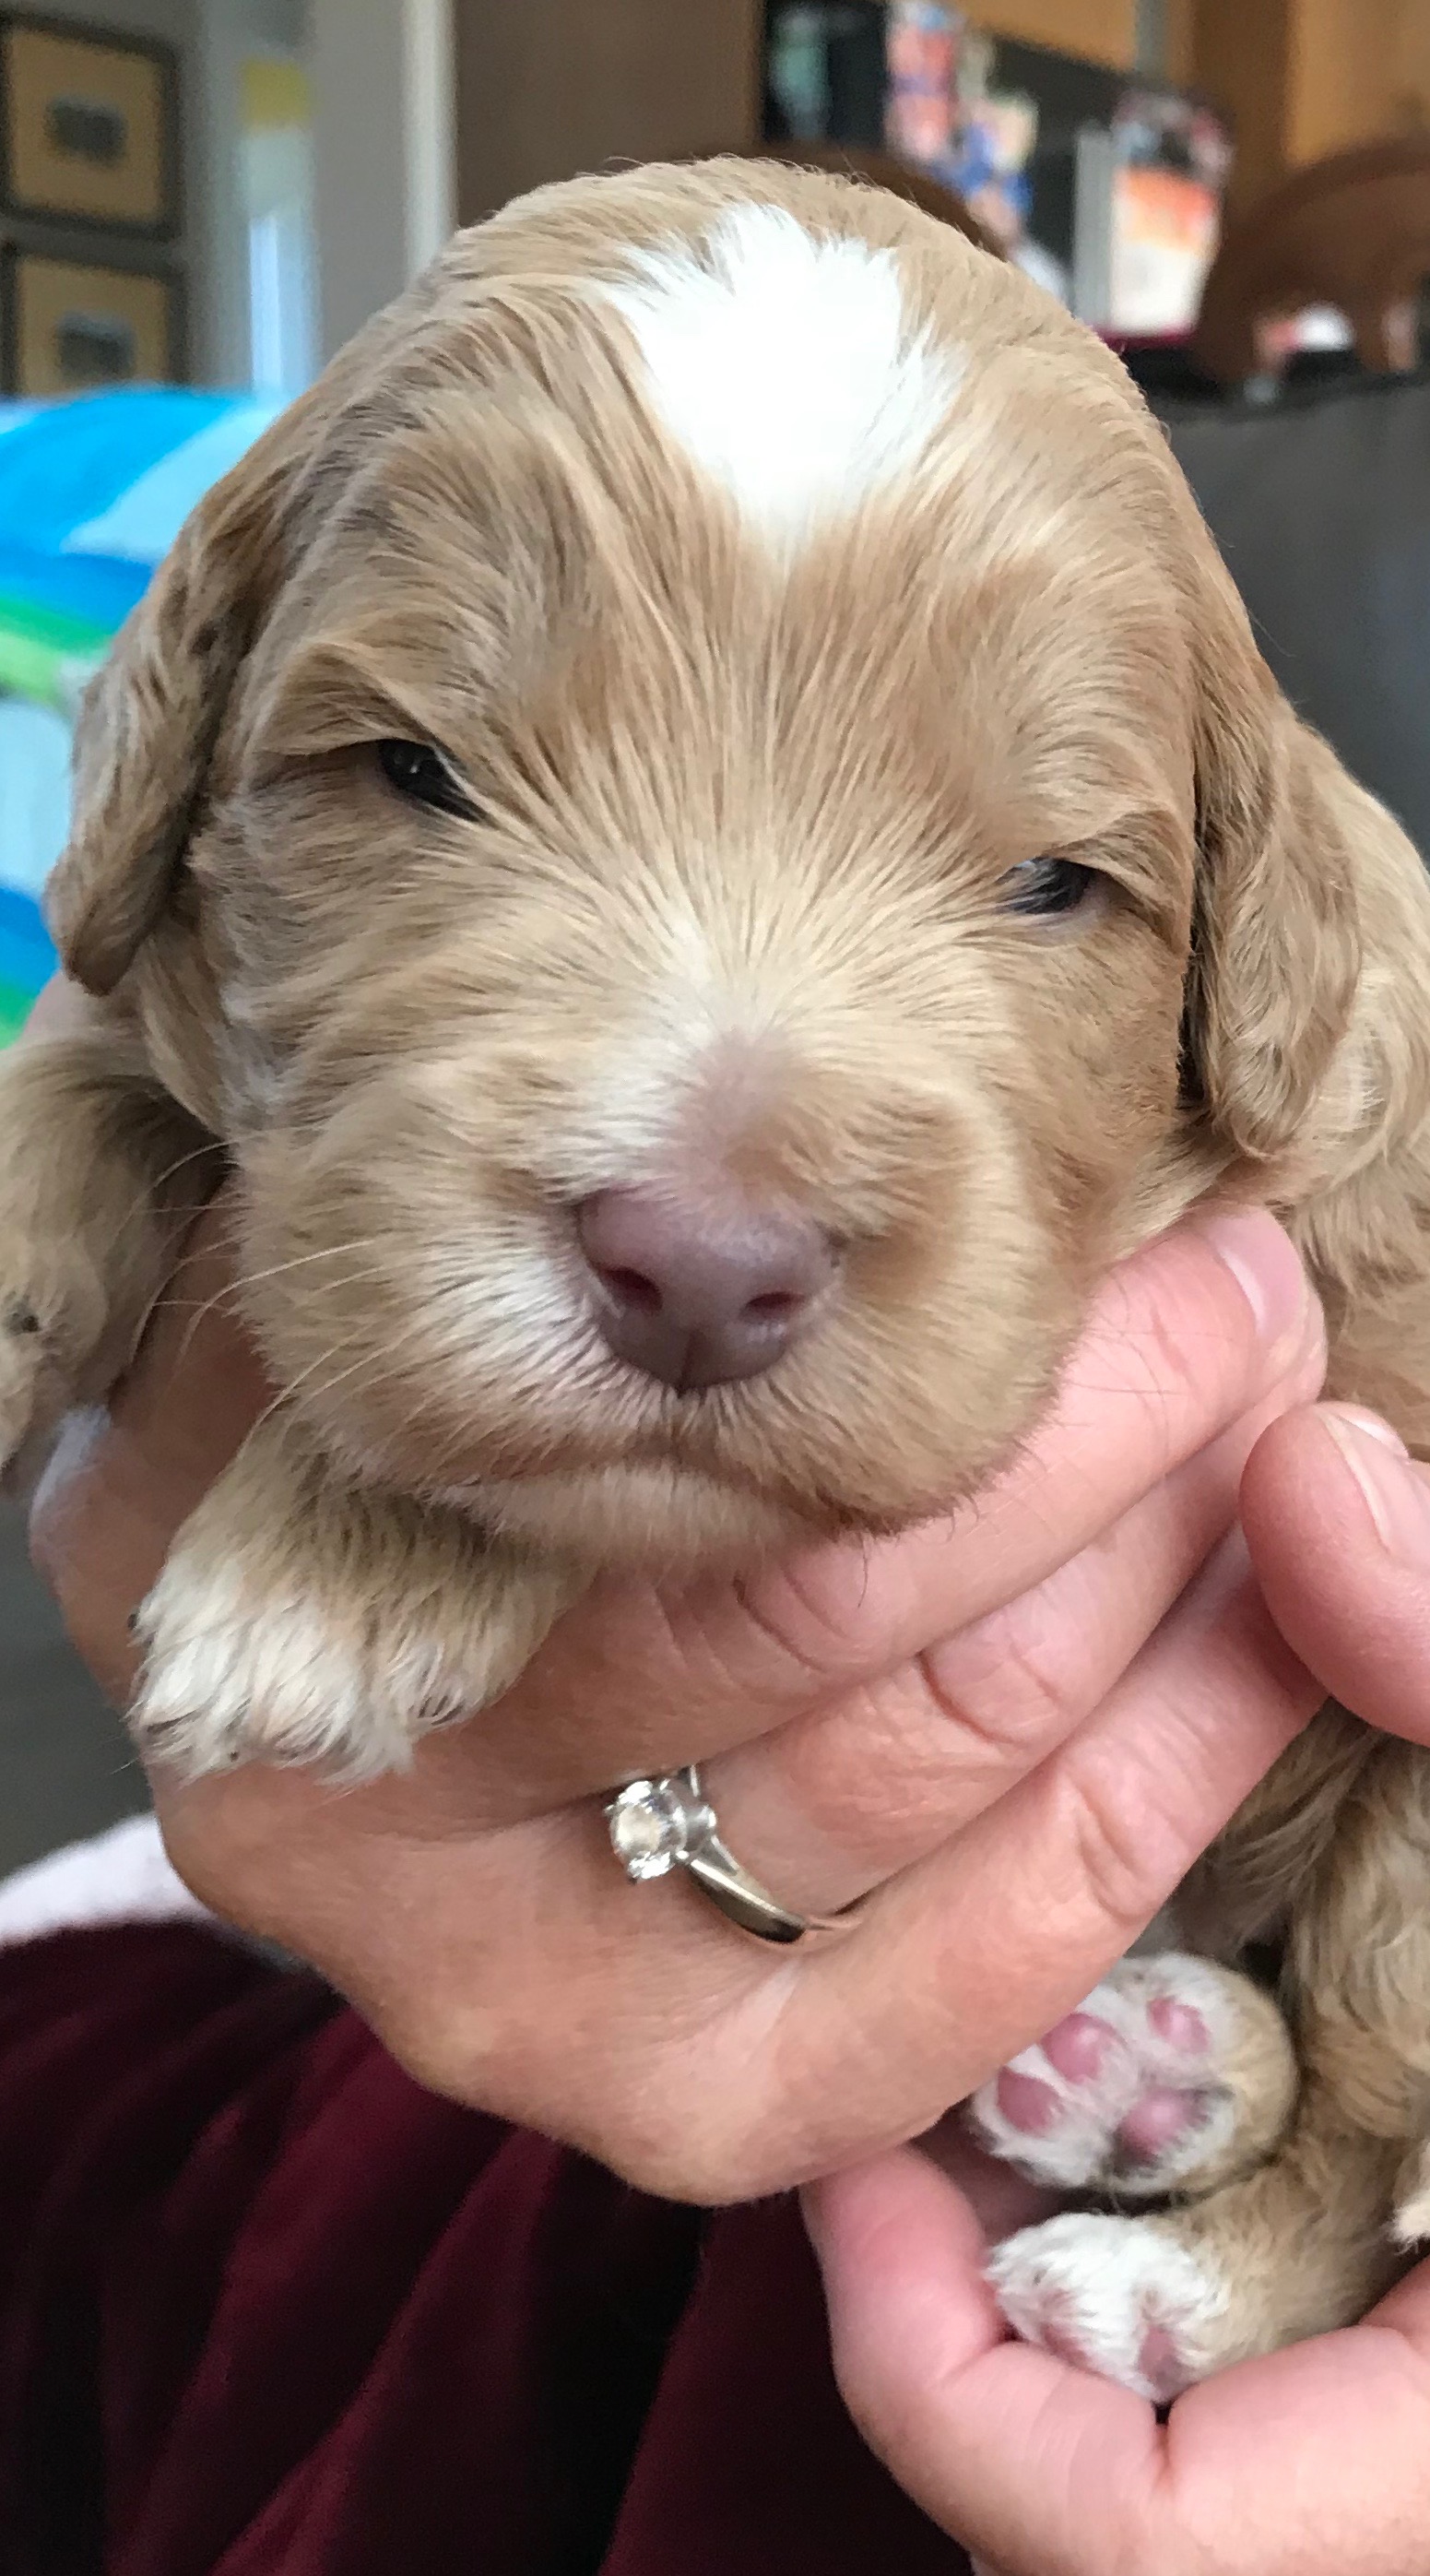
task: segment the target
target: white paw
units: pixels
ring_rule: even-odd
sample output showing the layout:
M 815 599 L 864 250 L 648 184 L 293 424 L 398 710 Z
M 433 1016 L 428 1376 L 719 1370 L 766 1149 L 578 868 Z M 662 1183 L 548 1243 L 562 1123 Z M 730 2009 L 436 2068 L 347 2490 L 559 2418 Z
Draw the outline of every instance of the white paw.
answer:
M 475 1675 L 446 1666 L 438 1644 L 421 1636 L 418 1612 L 405 1634 L 376 1635 L 356 1602 L 336 1604 L 330 1616 L 310 1592 L 273 1583 L 258 1591 L 229 1569 L 198 1570 L 181 1555 L 165 1567 L 136 1624 L 147 1655 L 130 1726 L 145 1751 L 192 1778 L 249 1760 L 322 1764 L 348 1781 L 404 1768 L 421 1733 L 466 1713 L 476 1702 Z
M 1115 2186 L 1120 2195 L 1153 2196 L 1166 2192 L 1226 2151 L 1239 2119 L 1235 2099 L 1218 2082 L 1218 2055 L 1230 2044 L 1235 2007 L 1221 1971 L 1204 1960 L 1176 1952 L 1124 1960 L 1079 2008 L 1036 2045 L 1023 2051 L 975 2094 L 967 2108 L 970 2122 L 982 2145 L 1038 2182 L 1062 2189 Z
M 1218 2367 L 1217 2327 L 1228 2306 L 1227 2288 L 1205 2255 L 1195 2256 L 1158 2220 L 1069 2213 L 1018 2233 L 993 2253 L 986 2269 L 1003 2313 L 1020 2337 L 1159 2404 L 1167 2401 Z
M 1396 2182 L 1390 2231 L 1394 2243 L 1407 2251 L 1421 2252 L 1430 2240 L 1430 2143 L 1417 2143 L 1406 2155 Z

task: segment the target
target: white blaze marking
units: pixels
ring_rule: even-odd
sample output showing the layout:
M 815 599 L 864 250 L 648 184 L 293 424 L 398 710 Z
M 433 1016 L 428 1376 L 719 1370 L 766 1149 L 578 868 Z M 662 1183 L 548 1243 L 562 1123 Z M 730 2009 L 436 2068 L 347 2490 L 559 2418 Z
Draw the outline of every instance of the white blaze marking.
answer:
M 790 212 L 749 203 L 729 210 L 699 247 L 650 251 L 632 260 L 633 276 L 606 290 L 637 336 L 658 413 L 698 463 L 732 494 L 744 514 L 767 535 L 786 542 L 805 534 L 817 518 L 851 512 L 870 493 L 916 467 L 957 393 L 961 371 L 924 328 L 909 329 L 896 255 L 852 238 L 814 237 Z

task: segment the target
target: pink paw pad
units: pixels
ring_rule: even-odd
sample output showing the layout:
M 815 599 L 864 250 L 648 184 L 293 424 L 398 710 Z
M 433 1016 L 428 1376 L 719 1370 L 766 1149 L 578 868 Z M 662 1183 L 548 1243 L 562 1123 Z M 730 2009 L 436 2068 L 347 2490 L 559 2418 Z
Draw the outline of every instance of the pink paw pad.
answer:
M 998 2108 L 1011 2127 L 1025 2135 L 1043 2134 L 1057 2123 L 1062 2113 L 1062 2102 L 1052 2087 L 1036 2078 L 1005 2069 L 998 2079 L 996 2096 Z
M 1155 1998 L 1148 2007 L 1148 2022 L 1155 2033 L 1172 2047 L 1184 2053 L 1204 2055 L 1211 2049 L 1211 2035 L 1204 2015 L 1195 2007 L 1167 1994 Z
M 1094 2081 L 1103 2073 L 1109 2050 L 1116 2046 L 1116 2034 L 1108 2024 L 1085 2012 L 1076 2012 L 1058 2024 L 1042 2041 L 1043 2052 L 1052 2067 L 1072 2084 Z
M 1031 2330 L 1027 2338 L 1052 2357 L 1094 2374 L 1099 2368 L 1095 2331 L 1081 2331 L 1072 2299 L 1046 2292 L 1029 2321 Z M 1150 2325 L 1143 2334 L 1135 2358 L 1136 2374 L 1157 2403 L 1178 2394 L 1185 2383 L 1183 2358 L 1173 2335 L 1165 2325 Z
M 1039 2045 L 1022 2052 L 972 2099 L 970 2121 L 984 2143 L 1039 2181 L 1064 2189 L 1116 2183 L 1123 2189 L 1156 2192 L 1192 2170 L 1225 2106 L 1213 2068 L 1219 1972 L 1205 1961 L 1166 1953 L 1160 1958 L 1124 1961 L 1082 2007 L 1055 2025 Z
M 1100 2374 L 1161 2405 L 1216 2365 L 1219 2321 L 1226 2308 L 1226 2284 L 1206 2259 L 1183 2244 L 1161 2222 L 1082 2213 L 1060 2216 L 1010 2238 L 991 2254 L 986 2271 L 1005 2317 L 1018 2335 L 1060 2360 Z
M 1125 2157 L 1133 2163 L 1150 2164 L 1183 2138 L 1188 2128 L 1204 2119 L 1206 2106 L 1201 2095 L 1158 2087 L 1142 2095 L 1117 2128 L 1117 2142 Z

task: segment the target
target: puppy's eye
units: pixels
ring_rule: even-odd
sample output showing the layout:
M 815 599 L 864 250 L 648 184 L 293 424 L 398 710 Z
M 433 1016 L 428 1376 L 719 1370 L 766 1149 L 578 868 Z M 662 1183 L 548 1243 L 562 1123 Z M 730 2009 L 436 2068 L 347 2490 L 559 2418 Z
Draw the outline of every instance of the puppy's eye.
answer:
M 1100 883 L 1096 870 L 1074 860 L 1052 857 L 1041 857 L 1026 861 L 1007 872 L 1002 881 L 1004 910 L 1022 917 L 1050 918 L 1071 915 L 1084 905 Z
M 384 777 L 399 794 L 414 802 L 467 819 L 474 818 L 477 809 L 442 755 L 424 743 L 387 737 L 376 744 L 376 756 Z

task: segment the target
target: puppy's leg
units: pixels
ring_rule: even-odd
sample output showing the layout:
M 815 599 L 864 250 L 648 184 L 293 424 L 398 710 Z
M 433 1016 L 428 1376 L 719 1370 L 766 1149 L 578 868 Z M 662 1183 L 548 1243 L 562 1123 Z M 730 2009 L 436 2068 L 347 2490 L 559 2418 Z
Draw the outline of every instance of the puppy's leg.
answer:
M 1289 2123 L 1299 2075 L 1291 2037 L 1275 2001 L 1238 1972 L 1192 1955 L 1173 1951 L 1123 1960 L 1080 2007 L 1037 2045 L 1024 2051 L 973 2097 L 967 2114 L 980 2143 L 1039 2182 L 1067 2190 L 1094 2190 L 1136 2199 L 1203 2194 L 1265 2159 Z
M 1005 2314 L 1020 2335 L 1159 2402 L 1227 2365 L 1351 2322 L 1392 2282 L 1405 2261 L 1390 2241 L 1386 2222 L 1402 2150 L 1346 2127 L 1326 2096 L 1309 2087 L 1292 2134 L 1275 2158 L 1252 2175 L 1187 2208 L 1134 2218 L 1072 2211 L 1012 2237 L 991 2256 L 987 2270 Z
M 70 1404 L 102 1395 L 128 1361 L 149 1310 L 171 1268 L 187 1217 L 212 1189 L 219 1168 L 214 1143 L 155 1082 L 130 1042 L 115 1031 L 26 1043 L 0 1060 L 0 1473 L 25 1463 Z
M 1269 2163 L 1190 2207 L 1137 2219 L 1070 2214 L 1014 2237 L 996 2252 L 989 2267 L 1006 2313 L 1019 2330 L 1148 2395 L 1164 2397 L 1228 2363 L 1355 2320 L 1396 2275 L 1425 2223 L 1421 2143 L 1430 2133 L 1430 1928 L 1423 1900 L 1430 1873 L 1430 1760 L 1419 1748 L 1385 1743 L 1374 1750 L 1292 1924 L 1291 1958 L 1305 2086 L 1292 2126 Z
M 318 1761 L 350 1780 L 402 1767 L 421 1733 L 483 1706 L 513 1682 L 584 1578 L 569 1567 L 494 1544 L 462 1515 L 342 1483 L 291 1416 L 276 1411 L 257 1427 L 239 1456 L 185 1525 L 138 1620 L 147 1660 L 131 1723 L 143 1750 L 191 1777 L 250 1759 L 289 1763 Z

